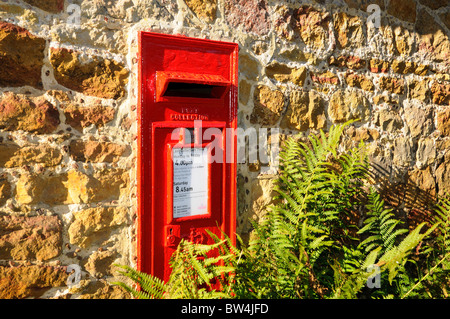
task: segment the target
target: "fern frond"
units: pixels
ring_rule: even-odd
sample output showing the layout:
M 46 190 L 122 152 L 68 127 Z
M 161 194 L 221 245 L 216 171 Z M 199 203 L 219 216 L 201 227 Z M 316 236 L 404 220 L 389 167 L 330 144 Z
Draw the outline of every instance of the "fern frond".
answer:
M 121 265 L 115 264 L 115 266 L 123 269 L 126 271 L 118 271 L 118 273 L 122 275 L 131 279 L 134 283 L 138 285 L 139 289 L 134 289 L 126 284 L 121 282 L 117 282 L 113 283 L 125 288 L 129 292 L 136 298 L 141 299 L 162 299 L 167 289 L 166 285 L 163 281 L 156 277 L 136 270 L 126 265 Z

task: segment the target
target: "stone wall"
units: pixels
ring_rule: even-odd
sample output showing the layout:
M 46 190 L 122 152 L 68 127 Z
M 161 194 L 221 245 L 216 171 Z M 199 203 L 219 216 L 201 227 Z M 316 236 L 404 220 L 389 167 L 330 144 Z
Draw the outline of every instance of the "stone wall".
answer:
M 0 298 L 121 298 L 127 296 L 121 290 L 107 284 L 114 279 L 113 263 L 134 265 L 136 260 L 136 179 L 137 31 L 142 30 L 237 42 L 240 46 L 239 63 L 239 128 L 280 128 L 281 138 L 299 133 L 304 135 L 352 119 L 359 120 L 347 130 L 344 145 L 351 146 L 363 139 L 368 145 L 376 182 L 385 187 L 387 198 L 407 214 L 423 213 L 429 200 L 445 193 L 450 185 L 450 95 L 450 4 L 448 0 L 341 0 L 289 1 L 257 0 L 47 0 L 1 0 L 0 5 Z M 238 168 L 238 232 L 245 236 L 250 229 L 248 219 L 262 214 L 272 200 L 273 175 L 264 162 L 240 164 Z M 81 282 L 76 287 L 67 287 L 67 266 L 80 265 L 82 272 Z M 380 25 L 370 25 L 372 11 L 367 12 L 368 4 L 376 4 L 380 9 Z

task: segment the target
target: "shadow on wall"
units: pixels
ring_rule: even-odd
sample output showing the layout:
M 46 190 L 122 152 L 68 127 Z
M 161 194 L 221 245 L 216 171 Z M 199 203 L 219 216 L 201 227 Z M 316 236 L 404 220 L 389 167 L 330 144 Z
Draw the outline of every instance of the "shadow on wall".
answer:
M 436 188 L 433 177 L 430 175 L 431 181 L 422 175 L 417 176 L 405 171 L 405 173 L 401 172 L 394 179 L 392 170 L 388 170 L 386 166 L 372 161 L 369 175 L 371 180 L 378 188 L 382 197 L 393 209 L 397 217 L 402 219 L 410 229 L 415 227 L 422 222 L 433 223 L 433 212 L 438 199 Z

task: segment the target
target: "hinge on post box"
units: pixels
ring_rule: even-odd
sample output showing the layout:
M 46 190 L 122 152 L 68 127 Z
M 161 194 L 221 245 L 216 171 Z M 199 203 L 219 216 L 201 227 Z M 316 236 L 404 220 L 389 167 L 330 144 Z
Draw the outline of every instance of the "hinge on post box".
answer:
M 178 244 L 180 240 L 180 226 L 178 225 L 166 225 L 164 235 L 165 233 L 164 245 L 167 247 L 176 247 Z

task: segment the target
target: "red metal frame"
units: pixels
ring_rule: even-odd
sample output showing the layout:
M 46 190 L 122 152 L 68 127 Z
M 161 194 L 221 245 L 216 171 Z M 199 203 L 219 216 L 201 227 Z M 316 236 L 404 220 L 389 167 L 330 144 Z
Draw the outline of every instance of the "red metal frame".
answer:
M 139 73 L 137 187 L 138 212 L 137 243 L 137 269 L 167 280 L 170 274 L 168 259 L 182 237 L 207 243 L 212 243 L 211 239 L 205 236 L 206 228 L 221 237 L 224 231 L 235 244 L 236 214 L 236 137 L 225 134 L 228 128 L 235 129 L 237 125 L 238 47 L 235 43 L 223 42 L 160 34 L 149 32 L 139 32 Z M 209 163 L 209 214 L 172 218 L 173 202 L 173 166 L 171 160 L 171 150 L 181 144 L 176 140 L 170 139 L 173 129 L 181 127 L 197 130 L 193 120 L 203 120 L 200 135 L 208 128 L 218 128 L 221 132 L 221 145 L 223 153 L 223 163 Z M 171 82 L 203 84 L 213 88 L 209 98 L 170 96 L 163 95 Z M 207 147 L 211 141 L 195 141 L 189 146 L 198 147 Z

